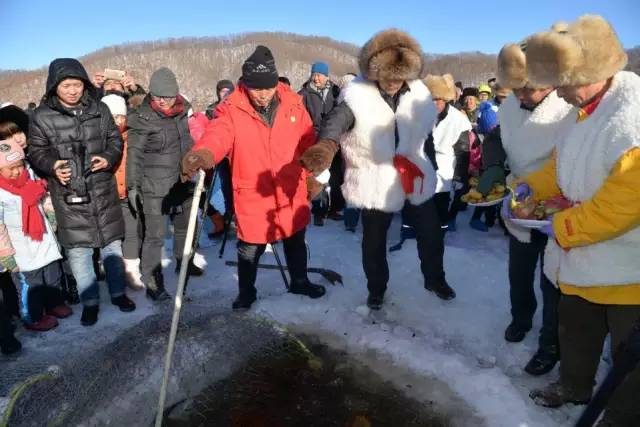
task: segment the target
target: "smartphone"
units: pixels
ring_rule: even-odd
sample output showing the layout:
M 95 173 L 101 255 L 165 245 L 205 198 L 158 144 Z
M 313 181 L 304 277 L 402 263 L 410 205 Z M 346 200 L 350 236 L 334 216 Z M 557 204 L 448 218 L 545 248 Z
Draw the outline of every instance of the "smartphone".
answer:
M 121 70 L 111 69 L 105 69 L 104 72 L 104 79 L 107 80 L 114 80 L 121 81 L 125 76 L 125 71 Z

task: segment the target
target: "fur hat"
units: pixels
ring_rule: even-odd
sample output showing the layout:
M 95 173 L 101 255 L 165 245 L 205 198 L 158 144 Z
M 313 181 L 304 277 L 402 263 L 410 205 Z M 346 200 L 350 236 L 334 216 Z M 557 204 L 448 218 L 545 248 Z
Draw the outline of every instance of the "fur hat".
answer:
M 580 86 L 594 83 L 610 78 L 627 65 L 627 56 L 615 32 L 611 26 L 604 18 L 594 15 L 584 15 L 573 23 L 568 25 L 560 23 L 555 25 L 552 31 L 543 32 L 533 35 L 528 39 L 525 54 L 528 67 L 528 77 L 534 84 L 547 87 L 554 86 Z
M 441 99 L 447 102 L 454 100 L 456 95 L 456 89 L 454 80 L 452 74 L 446 74 L 441 76 L 437 75 L 427 75 L 424 81 L 434 99 Z
M 412 37 L 406 33 L 397 29 L 388 29 L 374 35 L 361 49 L 358 60 L 361 75 L 366 79 L 374 81 L 383 80 L 413 80 L 418 79 L 422 76 L 424 63 L 422 50 L 418 42 Z
M 496 83 L 495 87 L 493 92 L 495 97 L 505 97 L 509 96 L 512 92 L 512 89 L 504 87 L 499 83 Z

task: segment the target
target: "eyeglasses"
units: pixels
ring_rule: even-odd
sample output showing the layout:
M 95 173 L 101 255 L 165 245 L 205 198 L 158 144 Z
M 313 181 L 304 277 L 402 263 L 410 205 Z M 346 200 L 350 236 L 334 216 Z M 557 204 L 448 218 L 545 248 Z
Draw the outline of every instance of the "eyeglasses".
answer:
M 167 101 L 175 100 L 178 97 L 174 96 L 160 96 L 152 95 L 152 98 L 158 101 L 162 100 Z

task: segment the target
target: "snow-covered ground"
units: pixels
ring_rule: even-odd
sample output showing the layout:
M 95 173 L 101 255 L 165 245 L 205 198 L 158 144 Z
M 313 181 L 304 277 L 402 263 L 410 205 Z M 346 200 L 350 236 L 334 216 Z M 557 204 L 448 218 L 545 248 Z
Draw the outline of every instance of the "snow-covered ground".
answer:
M 529 377 L 522 369 L 536 348 L 541 313 L 536 313 L 534 328 L 523 343 L 513 344 L 504 341 L 503 332 L 510 320 L 507 272 L 507 241 L 498 225 L 487 234 L 474 231 L 468 227 L 469 211 L 458 217 L 458 232 L 446 235 L 445 266 L 449 283 L 457 291 L 457 298 L 446 303 L 424 289 L 414 240 L 407 241 L 401 251 L 389 254 L 391 277 L 383 309 L 379 312 L 369 312 L 365 304 L 367 294 L 365 277 L 361 265 L 361 230 L 354 234 L 345 231 L 342 222 L 327 221 L 324 227 L 309 226 L 307 236 L 311 254 L 310 266 L 332 268 L 343 275 L 344 286 L 331 286 L 318 275 L 310 275 L 311 281 L 327 285 L 327 296 L 318 300 L 287 294 L 278 271 L 260 270 L 257 283 L 259 300 L 247 314 L 269 318 L 297 331 L 329 337 L 331 343 L 355 355 L 364 353 L 385 359 L 418 377 L 436 378 L 447 384 L 490 426 L 570 426 L 581 409 L 550 410 L 535 406 L 527 396 L 531 388 L 541 386 L 557 378 L 557 369 L 542 378 Z M 81 351 L 88 346 L 99 345 L 154 311 L 154 307 L 140 291 L 132 295 L 139 308 L 132 314 L 120 314 L 109 302 L 105 294 L 98 324 L 90 329 L 79 325 L 79 305 L 72 319 L 63 320 L 60 327 L 50 333 L 38 334 L 21 330 L 19 337 L 26 346 L 22 357 L 73 342 L 68 351 Z M 237 290 L 236 271 L 218 258 L 218 245 L 199 249 L 208 263 L 206 276 L 190 280 L 190 296 L 200 301 L 210 298 L 215 305 L 226 304 L 229 308 Z M 169 289 L 173 291 L 177 278 L 171 264 L 164 270 Z M 396 220 L 389 231 L 389 244 L 395 243 L 400 230 Z M 235 240 L 228 243 L 225 259 L 235 259 Z M 274 263 L 273 255 L 267 252 L 261 262 Z M 190 309 L 187 303 L 182 310 Z

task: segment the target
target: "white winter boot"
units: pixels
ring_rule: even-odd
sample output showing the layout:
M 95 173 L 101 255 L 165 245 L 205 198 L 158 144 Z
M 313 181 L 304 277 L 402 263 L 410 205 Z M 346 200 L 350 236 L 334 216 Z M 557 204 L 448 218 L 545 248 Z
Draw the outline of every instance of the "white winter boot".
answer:
M 125 266 L 126 279 L 128 287 L 134 290 L 139 290 L 146 289 L 141 279 L 141 275 L 139 267 L 140 263 L 140 259 L 139 258 L 135 259 L 123 259 Z

